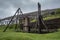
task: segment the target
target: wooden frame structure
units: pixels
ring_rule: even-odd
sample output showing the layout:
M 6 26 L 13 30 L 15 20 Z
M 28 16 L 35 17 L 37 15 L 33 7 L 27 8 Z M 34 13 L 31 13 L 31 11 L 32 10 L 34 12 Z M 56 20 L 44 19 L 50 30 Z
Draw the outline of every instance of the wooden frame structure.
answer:
M 23 31 L 23 32 L 31 32 L 31 26 L 30 25 L 31 23 L 30 23 L 30 18 L 28 16 L 23 16 L 23 14 L 21 10 L 19 7 L 18 10 L 15 12 L 14 16 L 11 18 L 11 20 L 10 20 L 9 24 L 7 26 L 4 30 L 3 32 L 5 32 L 9 26 L 11 22 L 13 21 L 14 17 L 16 17 L 16 25 L 15 25 L 15 31 L 18 31 L 18 28 L 20 28 L 20 31 Z M 49 31 L 47 26 L 45 25 L 45 23 L 44 23 L 42 15 L 41 15 L 41 4 L 40 3 L 38 3 L 37 23 L 36 24 L 37 26 L 36 26 L 36 29 L 38 29 L 38 33 L 42 33 L 42 31 L 44 28 L 45 30 Z M 21 15 L 21 17 L 19 15 Z M 21 18 L 22 17 L 22 18 Z

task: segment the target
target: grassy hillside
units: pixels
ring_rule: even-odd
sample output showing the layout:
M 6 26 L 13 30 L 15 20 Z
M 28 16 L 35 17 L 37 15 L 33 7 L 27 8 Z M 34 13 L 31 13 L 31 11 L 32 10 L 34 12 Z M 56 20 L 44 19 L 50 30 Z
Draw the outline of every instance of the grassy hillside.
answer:
M 57 14 L 53 15 L 49 15 L 43 18 L 43 20 L 49 20 L 53 19 L 60 18 L 60 14 Z M 36 22 L 35 18 L 34 20 L 30 21 L 32 22 Z
M 4 30 L 5 26 L 0 26 L 0 40 L 60 40 L 60 30 L 57 32 L 44 34 L 40 34 L 30 33 L 26 33 L 18 32 L 14 32 L 14 29 L 8 29 L 7 32 L 1 32 Z M 55 14 L 57 15 L 50 15 L 42 19 L 47 20 L 58 18 L 60 18 L 60 14 Z M 35 22 L 37 20 L 33 20 L 30 22 Z M 12 25 L 11 27 L 13 27 Z
M 60 18 L 60 14 L 56 14 L 54 15 L 50 15 L 42 19 L 46 20 L 49 20 L 57 18 Z

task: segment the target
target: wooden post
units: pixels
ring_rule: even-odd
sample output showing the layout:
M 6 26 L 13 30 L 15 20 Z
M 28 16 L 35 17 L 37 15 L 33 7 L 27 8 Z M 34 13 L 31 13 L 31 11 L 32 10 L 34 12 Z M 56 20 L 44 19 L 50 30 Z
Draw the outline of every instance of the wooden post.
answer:
M 38 21 L 38 26 L 37 24 L 39 31 L 40 34 L 41 32 L 41 16 L 40 18 L 41 14 L 41 6 L 38 2 L 38 15 L 37 13 Z
M 45 24 L 43 20 L 43 18 L 41 14 L 41 6 L 38 2 L 38 12 L 37 17 L 38 15 L 38 21 L 39 33 L 41 33 L 43 28 L 44 28 L 48 29 Z

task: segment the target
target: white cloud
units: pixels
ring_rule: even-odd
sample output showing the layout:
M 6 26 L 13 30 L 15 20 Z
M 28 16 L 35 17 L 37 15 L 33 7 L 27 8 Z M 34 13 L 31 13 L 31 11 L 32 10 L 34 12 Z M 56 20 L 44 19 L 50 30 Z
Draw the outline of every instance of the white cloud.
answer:
M 60 0 L 0 0 L 0 18 L 2 18 L 13 15 L 14 13 L 17 9 L 18 8 L 20 7 L 24 13 L 25 12 L 36 11 L 37 9 L 37 2 L 41 3 L 41 7 L 44 11 L 44 9 L 49 9 L 56 8 L 60 7 Z

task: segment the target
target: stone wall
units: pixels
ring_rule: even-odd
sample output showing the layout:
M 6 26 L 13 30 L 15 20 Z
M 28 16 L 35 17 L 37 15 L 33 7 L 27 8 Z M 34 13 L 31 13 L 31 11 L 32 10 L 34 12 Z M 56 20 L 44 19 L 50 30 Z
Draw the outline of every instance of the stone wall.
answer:
M 45 25 L 46 23 L 47 28 L 51 29 L 60 28 L 60 18 L 57 18 L 57 19 L 45 20 L 44 21 Z M 34 28 L 35 26 L 36 28 L 36 22 L 34 22 L 29 25 Z
M 45 24 L 46 24 L 48 28 L 60 28 L 60 18 L 56 18 L 58 19 L 46 20 L 45 19 Z

